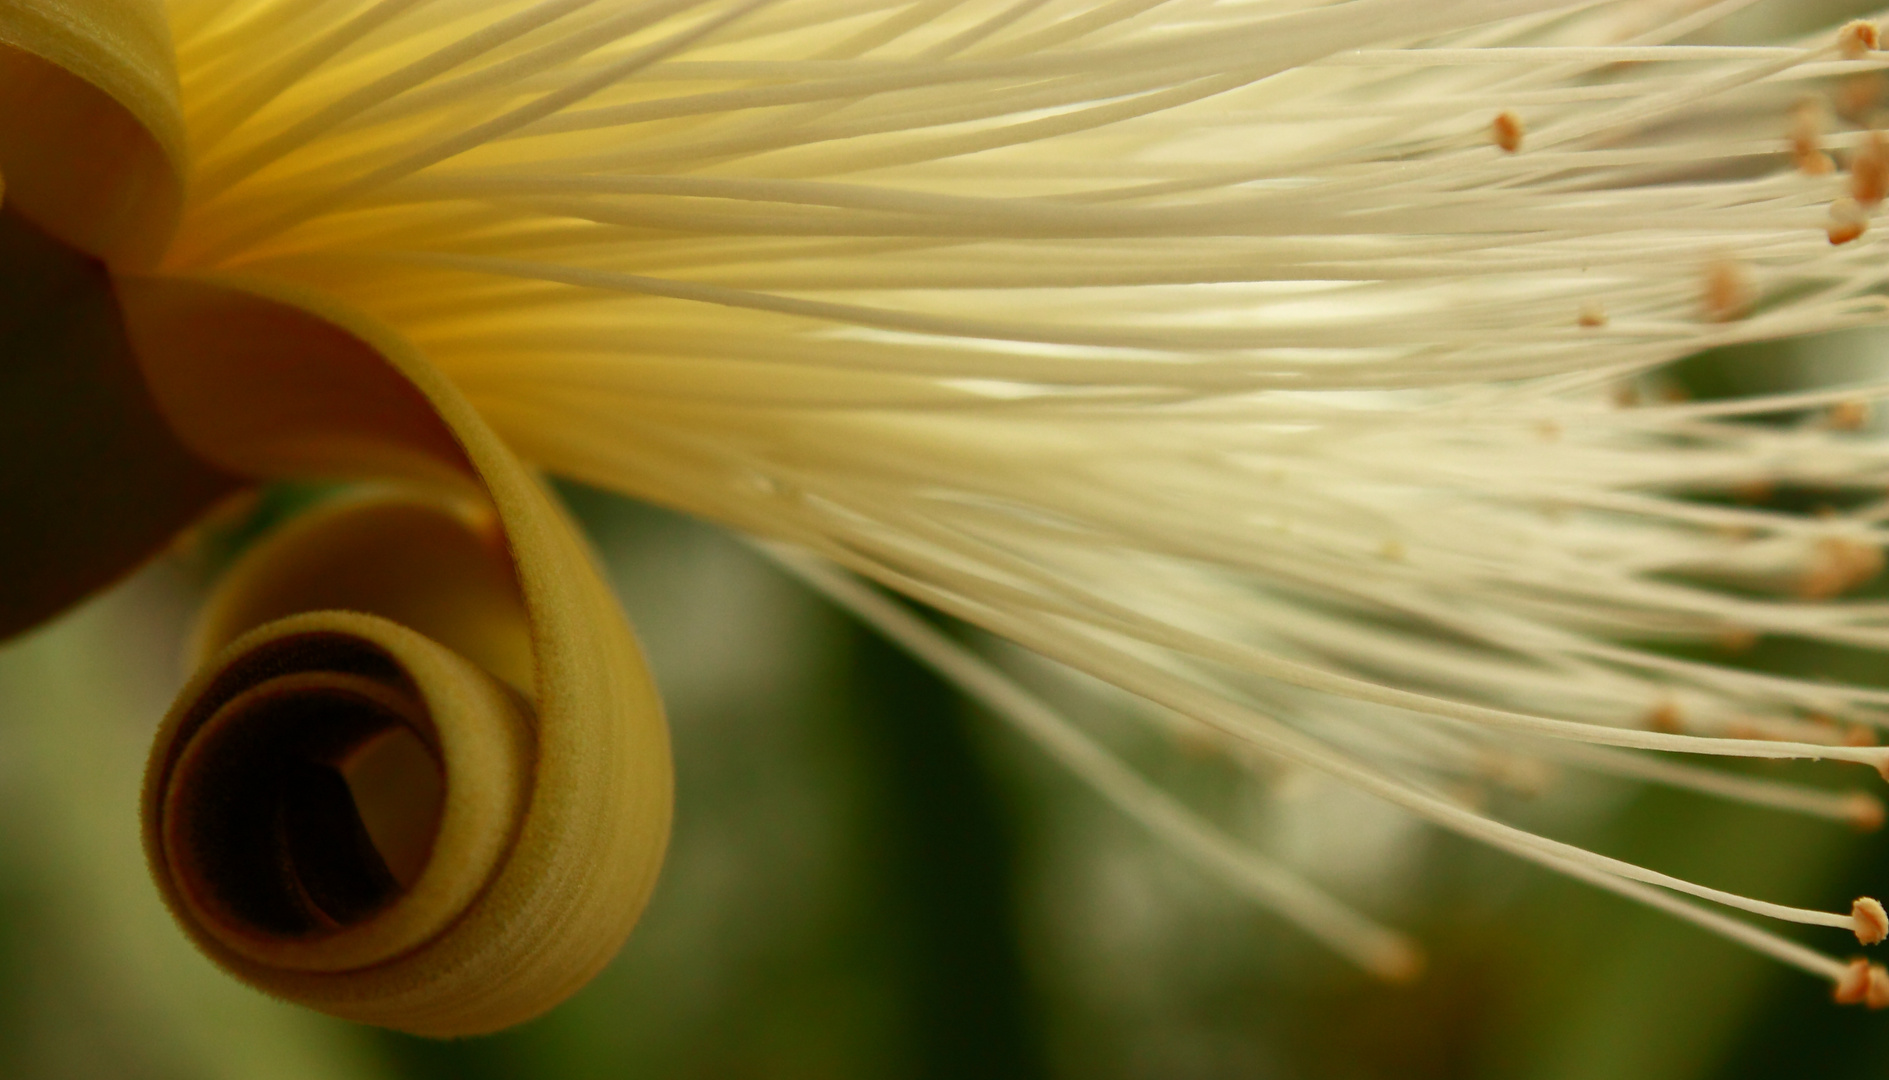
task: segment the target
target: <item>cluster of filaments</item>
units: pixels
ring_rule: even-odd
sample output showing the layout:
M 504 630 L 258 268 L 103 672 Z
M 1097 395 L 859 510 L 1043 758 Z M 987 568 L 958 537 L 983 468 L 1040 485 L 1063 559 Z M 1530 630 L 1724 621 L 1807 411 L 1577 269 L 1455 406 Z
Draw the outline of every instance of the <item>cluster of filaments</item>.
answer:
M 1259 854 L 1139 775 L 986 662 L 828 566 L 836 563 L 1130 691 L 1153 716 L 1227 751 L 1324 772 L 1447 827 L 1676 913 L 1835 982 L 1840 999 L 1889 1003 L 1889 975 L 1822 955 L 1725 910 L 1884 936 L 1873 900 L 1841 914 L 1789 908 L 1679 880 L 1503 825 L 1446 780 L 1501 784 L 1551 762 L 1869 827 L 1884 817 L 1877 797 L 1702 767 L 1696 755 L 1888 764 L 1889 690 L 1756 673 L 1702 653 L 1771 638 L 1889 651 L 1889 607 L 1841 598 L 1881 569 L 1889 445 L 1866 434 L 1882 382 L 1691 402 L 1656 368 L 1706 348 L 1880 323 L 1889 268 L 1868 225 L 1889 187 L 1889 146 L 1875 129 L 1888 59 L 1865 22 L 1778 45 L 1712 45 L 1715 27 L 1750 4 L 1565 4 L 1549 0 L 953 3 L 899 0 L 172 0 L 197 171 L 173 269 L 217 268 L 303 283 L 386 320 L 455 376 L 508 439 L 551 468 L 797 545 L 829 562 L 785 561 L 964 685 L 1172 844 L 1367 967 L 1394 976 L 1414 967 L 1411 945 Z M 1774 492 L 1814 493 L 1823 513 L 1786 512 Z

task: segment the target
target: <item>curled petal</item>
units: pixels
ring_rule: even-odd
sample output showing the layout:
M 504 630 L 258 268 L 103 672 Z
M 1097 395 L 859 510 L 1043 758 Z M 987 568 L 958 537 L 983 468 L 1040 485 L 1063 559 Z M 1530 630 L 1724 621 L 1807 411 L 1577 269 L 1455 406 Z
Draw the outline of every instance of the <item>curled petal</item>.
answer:
M 540 485 L 443 380 L 397 340 L 302 298 L 266 296 L 225 282 L 127 279 L 119 282 L 128 335 L 156 400 L 182 441 L 203 459 L 240 476 L 392 478 L 415 492 L 337 506 L 297 522 L 237 565 L 208 609 L 198 651 L 211 657 L 165 722 L 146 777 L 146 851 L 168 905 L 199 946 L 232 973 L 269 992 L 348 1018 L 435 1036 L 493 1031 L 539 1014 L 581 986 L 615 953 L 647 902 L 666 845 L 672 783 L 665 725 L 634 640 L 572 526 Z

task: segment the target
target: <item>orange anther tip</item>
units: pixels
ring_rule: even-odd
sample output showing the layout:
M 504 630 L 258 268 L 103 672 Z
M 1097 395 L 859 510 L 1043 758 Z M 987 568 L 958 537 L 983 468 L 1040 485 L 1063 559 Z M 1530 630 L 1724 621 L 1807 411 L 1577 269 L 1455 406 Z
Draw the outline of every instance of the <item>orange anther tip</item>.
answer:
M 1842 1005 L 1860 1004 L 1866 1000 L 1869 980 L 1869 968 L 1866 960 L 1859 957 L 1850 961 L 1848 967 L 1836 982 L 1832 995 L 1835 1002 Z
M 1868 401 L 1850 400 L 1836 403 L 1828 410 L 1828 419 L 1831 427 L 1848 431 L 1860 430 L 1870 420 L 1871 408 Z
M 1722 260 L 1714 263 L 1706 268 L 1703 284 L 1702 303 L 1706 317 L 1714 321 L 1727 321 L 1744 316 L 1755 299 L 1755 289 L 1750 279 L 1749 271 L 1740 263 Z M 1885 155 L 1884 178 L 1889 181 L 1889 155 Z
M 1889 937 L 1889 915 L 1878 901 L 1869 897 L 1860 897 L 1853 902 L 1851 917 L 1855 925 L 1854 930 L 1860 943 L 1866 946 L 1877 944 Z
M 1889 195 L 1889 140 L 1881 132 L 1871 131 L 1850 157 L 1850 195 L 1862 208 L 1872 207 Z
M 1678 734 L 1684 731 L 1683 719 L 1678 705 L 1672 702 L 1663 702 L 1650 709 L 1645 719 L 1645 726 L 1651 730 L 1671 734 Z
M 1878 29 L 1875 23 L 1867 20 L 1857 20 L 1849 23 L 1840 29 L 1838 36 L 1839 51 L 1847 59 L 1855 60 L 1863 58 L 1867 53 L 1877 49 L 1879 40 Z
M 1875 831 L 1881 828 L 1885 821 L 1885 809 L 1881 801 L 1865 793 L 1857 792 L 1846 799 L 1846 808 L 1851 824 L 1861 831 Z
M 1505 110 L 1497 115 L 1492 122 L 1491 129 L 1492 141 L 1505 152 L 1514 153 L 1520 149 L 1525 131 L 1524 126 L 1519 118 L 1512 112 Z
M 1881 965 L 1870 965 L 1868 969 L 1868 978 L 1864 1000 L 1869 1009 L 1881 1009 L 1889 1006 L 1889 971 Z

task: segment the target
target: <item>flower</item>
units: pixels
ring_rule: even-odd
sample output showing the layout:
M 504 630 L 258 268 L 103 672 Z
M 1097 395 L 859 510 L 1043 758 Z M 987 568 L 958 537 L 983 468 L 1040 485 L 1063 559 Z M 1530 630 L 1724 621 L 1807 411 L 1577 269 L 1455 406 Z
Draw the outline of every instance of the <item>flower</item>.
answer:
M 1415 946 L 1244 846 L 1121 762 L 1009 677 L 835 566 L 890 587 L 1129 693 L 1147 713 L 1241 761 L 1284 762 L 1341 780 L 1425 819 L 1691 920 L 1831 982 L 1838 1000 L 1889 1004 L 1889 973 L 1817 952 L 1721 909 L 1884 939 L 1889 920 L 1868 897 L 1845 913 L 1795 909 L 1681 880 L 1507 826 L 1445 790 L 1449 778 L 1501 783 L 1542 760 L 1858 824 L 1881 824 L 1876 797 L 1751 778 L 1645 752 L 1889 764 L 1884 691 L 1753 672 L 1691 655 L 1684 647 L 1768 636 L 1882 650 L 1879 608 L 1836 600 L 1881 570 L 1883 447 L 1867 426 L 1878 383 L 1694 402 L 1672 397 L 1661 366 L 1708 348 L 1881 323 L 1886 305 L 1869 222 L 1889 186 L 1889 157 L 1871 124 L 1881 58 L 1867 22 L 1772 46 L 1694 44 L 1737 4 L 1359 0 L 1222 4 L 841 4 L 826 0 L 375 0 L 174 0 L 106 19 L 97 3 L 47 3 L 0 18 L 0 36 L 110 96 L 87 126 L 0 141 L 14 211 L 69 247 L 107 260 L 157 412 L 209 471 L 174 485 L 191 514 L 224 489 L 215 478 L 321 467 L 410 473 L 349 440 L 394 441 L 485 486 L 534 619 L 578 611 L 496 683 L 489 712 L 549 740 L 558 723 L 510 719 L 506 702 L 601 633 L 579 554 L 512 458 L 731 525 L 997 710 L 1153 832 L 1357 962 L 1391 978 L 1415 974 Z M 211 639 L 272 650 L 315 624 L 247 638 L 273 580 L 310 551 L 432 528 L 383 507 L 373 527 L 323 518 L 243 572 Z M 334 376 L 363 411 L 418 399 L 444 419 L 323 419 L 315 442 L 276 437 L 301 414 L 286 394 Z M 82 131 L 96 132 L 116 203 L 45 177 Z M 460 668 L 397 630 L 328 621 L 320 633 L 359 633 L 450 687 Z M 244 383 L 262 341 L 315 356 L 282 380 Z M 192 821 L 163 791 L 195 751 L 159 749 L 151 814 Z M 1827 492 L 1827 514 L 1737 502 L 1780 489 Z M 188 925 L 223 870 L 167 885 Z M 151 833 L 160 865 L 209 833 Z M 646 807 L 640 859 L 660 858 L 659 813 Z M 171 729 L 185 745 L 202 718 L 186 704 Z M 422 577 L 456 540 L 402 562 Z M 518 799 L 562 794 L 540 774 Z M 242 356 L 192 368 L 201 349 Z

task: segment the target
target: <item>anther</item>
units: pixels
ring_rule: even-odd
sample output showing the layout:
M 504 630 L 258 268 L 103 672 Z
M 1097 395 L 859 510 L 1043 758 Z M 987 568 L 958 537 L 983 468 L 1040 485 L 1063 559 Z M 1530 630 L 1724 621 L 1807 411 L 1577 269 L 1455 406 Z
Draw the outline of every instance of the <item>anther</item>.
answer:
M 1847 24 L 1840 29 L 1838 36 L 1838 46 L 1841 54 L 1845 59 L 1856 60 L 1864 58 L 1866 54 L 1878 48 L 1878 28 L 1873 22 L 1866 20 L 1856 20 Z
M 1755 291 L 1748 269 L 1740 263 L 1722 259 L 1706 267 L 1702 300 L 1706 317 L 1713 321 L 1729 321 L 1745 315 L 1755 299 Z M 1889 158 L 1885 158 L 1885 176 L 1889 178 Z
M 1864 1001 L 1869 1009 L 1881 1009 L 1889 1006 L 1889 971 L 1881 965 L 1870 965 L 1868 969 L 1868 979 Z
M 1491 129 L 1492 140 L 1503 152 L 1514 153 L 1520 149 L 1525 132 L 1525 128 L 1521 121 L 1513 112 L 1505 110 L 1499 113 L 1492 122 Z
M 1889 140 L 1881 132 L 1870 131 L 1862 143 L 1850 156 L 1850 194 L 1861 207 L 1868 208 L 1880 203 L 1889 192 Z
M 1827 418 L 1829 426 L 1834 429 L 1846 431 L 1856 431 L 1861 429 L 1870 421 L 1871 409 L 1869 402 L 1860 400 L 1847 400 L 1836 403 L 1829 408 Z
M 1830 207 L 1829 218 L 1826 229 L 1829 242 L 1833 245 L 1841 245 L 1859 238 L 1866 232 L 1869 223 L 1867 214 L 1855 199 L 1847 197 L 1835 199 Z
M 1882 97 L 1885 87 L 1885 80 L 1879 72 L 1868 72 L 1851 78 L 1838 87 L 1832 98 L 1836 110 L 1844 119 L 1856 124 L 1867 126 Z
M 1883 826 L 1885 819 L 1885 808 L 1880 800 L 1863 792 L 1854 792 L 1845 798 L 1845 809 L 1849 822 L 1858 830 L 1864 832 L 1874 832 Z
M 1577 316 L 1577 325 L 1583 328 L 1598 328 L 1607 325 L 1608 318 L 1604 307 L 1597 302 L 1591 302 L 1581 306 Z
M 1645 718 L 1645 725 L 1649 730 L 1670 734 L 1679 734 L 1685 731 L 1682 714 L 1678 705 L 1670 701 L 1663 701 L 1650 710 Z
M 1422 975 L 1427 965 L 1426 955 L 1420 950 L 1412 946 L 1402 946 L 1388 953 L 1373 969 L 1380 977 L 1393 984 L 1404 985 L 1414 982 Z
M 1861 1004 L 1866 1000 L 1869 981 L 1869 966 L 1866 959 L 1858 957 L 1851 960 L 1848 966 L 1836 982 L 1832 996 L 1836 1004 L 1843 1005 Z
M 1803 174 L 1815 176 L 1826 175 L 1834 170 L 1834 164 L 1827 153 L 1822 152 L 1822 139 L 1825 122 L 1825 105 L 1823 99 L 1813 96 L 1800 99 L 1791 109 L 1790 139 L 1794 164 Z
M 1884 566 L 1884 557 L 1880 548 L 1848 537 L 1823 537 L 1816 541 L 1811 561 L 1799 578 L 1796 591 L 1801 598 L 1808 600 L 1824 600 L 1840 595 L 1876 577 Z
M 1853 903 L 1851 915 L 1854 925 L 1853 929 L 1860 943 L 1866 946 L 1875 945 L 1889 937 L 1889 915 L 1878 901 L 1869 897 L 1859 897 Z

